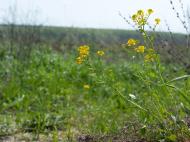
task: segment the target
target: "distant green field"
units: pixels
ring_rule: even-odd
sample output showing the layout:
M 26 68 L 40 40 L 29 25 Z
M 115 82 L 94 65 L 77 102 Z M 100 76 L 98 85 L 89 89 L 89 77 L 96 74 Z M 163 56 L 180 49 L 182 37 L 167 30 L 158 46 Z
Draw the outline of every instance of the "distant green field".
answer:
M 45 27 L 42 31 L 42 37 L 44 37 L 44 41 L 43 43 L 47 42 L 47 44 L 51 44 L 51 46 L 59 51 L 62 51 L 67 50 L 64 52 L 70 51 L 81 45 L 85 45 L 83 44 L 89 45 L 92 49 L 103 49 L 110 53 L 111 58 L 114 58 L 113 54 L 119 54 L 120 58 L 125 58 L 129 57 L 121 50 L 121 45 L 125 43 L 126 43 L 129 38 L 135 38 L 141 40 L 139 41 L 143 41 L 143 40 L 139 32 L 132 30 L 107 29 L 89 29 L 60 27 Z M 160 54 L 163 60 L 166 62 L 178 63 L 184 65 L 187 61 L 188 63 L 190 53 L 186 51 L 186 36 L 187 35 L 178 33 L 160 32 L 156 32 L 155 35 L 156 40 L 155 42 L 155 46 Z M 180 60 L 181 62 L 178 61 Z

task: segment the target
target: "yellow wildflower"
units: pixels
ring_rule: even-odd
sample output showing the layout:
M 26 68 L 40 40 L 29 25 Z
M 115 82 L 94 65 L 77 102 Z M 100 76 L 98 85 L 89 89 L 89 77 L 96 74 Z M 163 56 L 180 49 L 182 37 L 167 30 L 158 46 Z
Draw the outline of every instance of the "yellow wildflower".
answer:
M 134 22 L 137 18 L 137 15 L 135 14 L 133 16 L 132 14 L 132 19 Z
M 146 24 L 146 20 L 144 19 L 139 19 L 137 23 L 139 26 L 145 25 Z
M 156 25 L 160 24 L 160 21 L 162 21 L 158 18 L 156 18 L 155 21 Z
M 138 10 L 137 13 L 137 15 L 143 16 L 144 15 L 144 11 L 142 10 Z
M 135 51 L 139 53 L 144 53 L 145 49 L 145 47 L 143 46 L 137 46 L 139 47 L 135 48 Z
M 82 86 L 84 87 L 82 88 L 86 89 L 90 89 L 90 85 L 86 84 Z
M 154 11 L 152 9 L 148 9 L 147 11 L 150 16 Z
M 82 64 L 83 60 L 82 57 L 77 57 L 76 60 L 77 65 L 78 64 Z
M 80 46 L 78 49 L 79 51 L 82 50 L 89 50 L 90 47 L 86 45 L 82 45 L 84 46 Z
M 131 38 L 131 39 L 128 40 L 127 45 L 129 46 L 133 46 L 137 44 L 137 40 Z
M 84 46 L 80 46 L 78 49 L 80 57 L 84 58 L 89 55 L 89 46 L 85 45 Z
M 98 52 L 97 50 L 97 55 L 102 56 L 105 54 L 104 51 L 99 50 Z

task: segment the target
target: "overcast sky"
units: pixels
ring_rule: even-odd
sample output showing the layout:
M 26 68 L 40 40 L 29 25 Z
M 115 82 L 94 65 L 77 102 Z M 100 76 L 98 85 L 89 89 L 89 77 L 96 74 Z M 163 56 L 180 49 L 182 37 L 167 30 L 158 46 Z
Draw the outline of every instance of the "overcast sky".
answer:
M 124 20 L 119 16 L 119 12 L 124 16 L 128 17 L 129 14 L 133 14 L 136 10 L 141 9 L 145 9 L 150 8 L 154 9 L 155 13 L 154 13 L 153 17 L 161 17 L 162 23 L 159 28 L 159 30 L 166 30 L 164 20 L 168 20 L 167 21 L 173 31 L 182 32 L 184 31 L 183 28 L 173 12 L 169 3 L 169 0 L 0 0 L 0 12 L 1 20 L 4 20 L 8 18 L 7 10 L 13 5 L 17 5 L 17 10 L 15 9 L 13 10 L 15 15 L 19 15 L 19 20 L 22 19 L 22 20 L 26 19 L 26 15 L 30 13 L 30 20 L 36 23 L 40 23 L 45 25 L 66 26 L 82 27 L 105 28 L 128 29 L 131 27 L 126 24 Z M 186 9 L 190 5 L 190 0 L 182 0 Z M 174 3 L 180 12 L 179 0 L 173 0 Z

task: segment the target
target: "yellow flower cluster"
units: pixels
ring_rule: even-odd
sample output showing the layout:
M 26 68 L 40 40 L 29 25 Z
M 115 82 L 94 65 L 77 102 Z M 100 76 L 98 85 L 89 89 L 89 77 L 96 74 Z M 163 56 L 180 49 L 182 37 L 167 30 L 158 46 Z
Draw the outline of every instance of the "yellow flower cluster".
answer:
M 83 60 L 81 57 L 77 57 L 76 60 L 77 65 L 78 64 L 82 64 Z
M 86 60 L 89 55 L 89 53 L 90 47 L 86 45 L 82 45 L 84 46 L 80 46 L 78 49 L 79 56 L 76 58 L 76 62 L 77 64 L 81 64 Z M 95 53 L 99 56 L 103 56 L 105 54 L 104 51 L 100 50 L 99 50 Z
M 147 12 L 150 16 L 154 11 L 152 9 L 148 9 Z
M 144 45 L 139 45 L 138 47 L 138 40 L 137 40 L 130 38 L 127 43 L 127 45 L 128 47 L 133 46 L 134 48 L 133 47 L 134 51 L 136 51 L 138 53 L 145 53 L 144 57 L 144 61 L 146 62 L 150 62 L 155 61 L 156 57 L 156 54 L 154 49 L 152 48 L 150 48 L 146 49 Z
M 154 13 L 155 12 L 151 9 L 148 9 L 145 13 L 143 10 L 139 10 L 134 14 L 133 14 L 131 18 L 132 18 L 133 22 L 135 22 L 135 24 L 139 26 L 143 26 L 147 24 L 147 21 L 150 15 Z M 160 19 L 158 18 L 155 19 L 155 23 L 156 25 L 160 24 Z
M 138 10 L 135 14 L 133 14 L 131 18 L 138 29 L 142 35 L 144 40 L 144 44 L 145 42 L 147 47 L 148 45 L 148 48 L 143 45 L 138 45 L 139 41 L 131 38 L 130 38 L 127 43 L 127 47 L 131 47 L 132 46 L 135 52 L 136 51 L 138 53 L 144 53 L 144 61 L 146 62 L 150 62 L 155 61 L 157 57 L 158 57 L 153 48 L 154 48 L 154 44 L 152 39 L 153 39 L 145 30 L 145 26 L 148 25 L 148 22 L 147 22 L 151 14 L 152 14 L 155 12 L 151 9 L 147 9 L 147 11 L 142 10 Z M 154 18 L 155 25 L 154 26 L 154 30 L 158 24 L 160 24 L 161 19 L 157 18 L 155 20 Z
M 103 56 L 105 54 L 104 51 L 100 50 L 98 51 L 97 52 L 98 57 L 99 56 Z
M 127 43 L 127 46 L 135 46 L 136 45 L 138 41 L 134 39 L 130 38 Z
M 76 59 L 77 64 L 81 64 L 84 62 L 82 61 L 86 61 L 85 60 L 88 56 L 89 55 L 89 51 L 90 47 L 86 45 L 82 45 L 84 46 L 80 46 L 78 49 L 79 55 L 80 56 L 76 58 Z
M 90 47 L 86 45 L 82 45 L 84 46 L 80 46 L 78 49 L 80 57 L 83 57 L 84 58 L 88 56 L 89 54 L 89 49 Z
M 127 47 L 131 47 L 131 46 L 135 47 L 138 43 L 138 40 L 131 38 L 127 41 Z M 145 49 L 145 46 L 141 45 L 133 49 L 137 52 L 140 53 L 144 53 Z
M 162 21 L 158 18 L 156 18 L 155 21 L 156 25 L 160 24 L 160 21 Z
M 137 16 L 144 16 L 144 11 L 142 10 L 138 10 L 137 12 Z
M 144 11 L 143 10 L 139 10 L 133 15 L 132 16 L 132 20 L 136 23 L 134 24 L 141 25 L 145 25 L 146 24 L 146 20 L 145 15 L 146 15 Z
M 139 46 L 136 48 L 134 50 L 139 53 L 144 53 L 145 49 L 145 46 L 141 45 L 142 46 Z

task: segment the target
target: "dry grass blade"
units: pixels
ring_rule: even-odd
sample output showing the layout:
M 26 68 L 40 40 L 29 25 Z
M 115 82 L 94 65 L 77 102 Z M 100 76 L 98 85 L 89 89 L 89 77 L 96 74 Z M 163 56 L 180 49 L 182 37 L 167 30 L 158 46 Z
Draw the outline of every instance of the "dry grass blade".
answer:
M 181 80 L 185 79 L 190 78 L 190 75 L 184 75 L 173 79 L 168 82 L 169 83 Z

